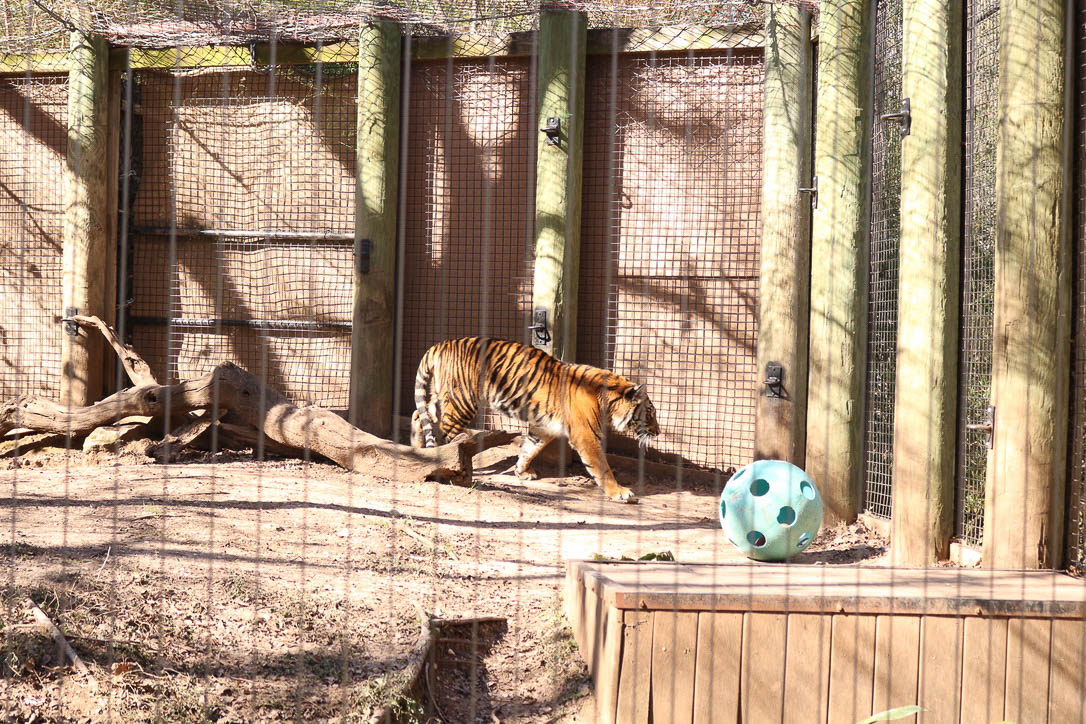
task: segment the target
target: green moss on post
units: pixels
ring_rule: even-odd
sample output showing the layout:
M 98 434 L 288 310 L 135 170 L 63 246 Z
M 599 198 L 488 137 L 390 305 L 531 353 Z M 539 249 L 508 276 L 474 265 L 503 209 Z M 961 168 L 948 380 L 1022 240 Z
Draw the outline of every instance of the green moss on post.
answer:
M 538 76 L 539 99 L 538 128 L 543 128 L 549 118 L 558 118 L 560 125 L 559 144 L 548 144 L 546 135 L 540 132 L 538 140 L 536 195 L 536 251 L 533 292 L 533 310 L 546 310 L 549 340 L 536 345 L 565 361 L 575 360 L 577 291 L 580 245 L 586 30 L 586 19 L 582 13 L 564 10 L 544 10 L 540 13 Z
M 892 557 L 897 565 L 922 566 L 948 557 L 953 521 L 956 439 L 961 191 L 961 3 L 954 0 L 905 0 L 903 7 L 903 97 L 910 98 L 912 110 L 911 132 L 902 142 L 901 217 L 898 330 L 891 531 Z
M 387 437 L 392 429 L 394 382 L 394 335 L 398 168 L 400 113 L 401 37 L 398 24 L 387 22 L 368 22 L 361 26 L 359 40 L 357 137 L 357 171 L 355 207 L 355 258 L 350 421 L 371 434 Z
M 107 233 L 107 97 L 108 47 L 104 39 L 80 32 L 72 32 L 70 45 L 72 68 L 69 72 L 68 138 L 62 245 L 63 270 L 62 311 L 66 317 L 72 314 L 95 315 L 106 319 L 109 309 L 106 297 Z M 67 405 L 82 406 L 95 402 L 102 393 L 103 348 L 100 335 L 88 333 L 66 324 L 62 339 L 61 401 Z
M 1001 5 L 1000 66 L 1000 115 L 997 158 L 997 232 L 995 262 L 995 308 L 992 391 L 995 416 L 993 447 L 989 465 L 983 557 L 985 565 L 1000 568 L 1052 567 L 1062 564 L 1068 403 L 1067 390 L 1071 304 L 1065 210 L 1064 66 L 1065 18 L 1061 0 L 1006 0 Z
M 819 91 L 817 96 L 815 173 L 819 184 L 818 205 L 814 212 L 811 251 L 810 333 L 806 455 L 806 469 L 820 487 L 825 503 L 826 524 L 854 520 L 859 511 L 862 441 L 865 311 L 863 299 L 869 212 L 869 132 L 867 56 L 870 4 L 864 0 L 824 0 L 821 5 L 818 62 Z
M 764 120 L 760 289 L 772 291 L 759 308 L 758 371 L 765 374 L 770 363 L 783 365 L 781 396 L 774 396 L 764 385 L 758 399 L 755 445 L 755 458 L 782 459 L 802 467 L 805 460 L 809 270 L 811 197 L 797 190 L 811 185 L 811 72 L 810 13 L 788 5 L 769 5 L 766 11 L 766 71 Z

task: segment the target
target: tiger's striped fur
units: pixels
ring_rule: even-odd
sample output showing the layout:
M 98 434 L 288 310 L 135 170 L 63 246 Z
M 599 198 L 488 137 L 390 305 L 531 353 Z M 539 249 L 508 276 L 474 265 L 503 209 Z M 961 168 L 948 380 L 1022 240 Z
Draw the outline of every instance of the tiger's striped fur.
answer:
M 529 430 L 515 468 L 517 476 L 530 477 L 530 463 L 548 442 L 565 435 L 604 492 L 614 500 L 631 501 L 635 498 L 629 489 L 618 484 L 604 456 L 601 441 L 606 426 L 635 435 L 643 447 L 660 432 L 654 408 L 643 387 L 609 371 L 582 364 L 567 364 L 538 349 L 506 340 L 472 337 L 443 341 L 430 348 L 420 361 L 415 384 L 415 411 L 412 417 L 411 443 L 417 447 L 433 447 L 461 432 L 476 418 L 480 399 L 501 413 L 529 422 Z

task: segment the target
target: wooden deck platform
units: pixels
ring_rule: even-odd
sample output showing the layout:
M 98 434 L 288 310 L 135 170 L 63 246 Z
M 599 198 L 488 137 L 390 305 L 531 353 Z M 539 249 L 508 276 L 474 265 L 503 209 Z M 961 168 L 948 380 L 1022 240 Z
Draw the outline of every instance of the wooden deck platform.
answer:
M 945 568 L 923 569 L 812 565 L 631 563 L 574 561 L 567 564 L 566 611 L 596 685 L 596 715 L 599 722 L 786 722 L 853 723 L 886 709 L 916 704 L 926 708 L 916 722 L 1037 722 L 1086 724 L 1086 582 L 1056 572 Z

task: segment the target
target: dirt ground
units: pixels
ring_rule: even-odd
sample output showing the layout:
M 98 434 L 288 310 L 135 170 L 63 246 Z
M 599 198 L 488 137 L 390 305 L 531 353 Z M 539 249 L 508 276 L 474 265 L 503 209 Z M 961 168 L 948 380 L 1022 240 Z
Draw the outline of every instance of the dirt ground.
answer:
M 716 506 L 722 480 L 677 485 L 673 476 L 619 479 L 642 493 L 638 506 L 607 502 L 578 465 L 561 478 L 553 467 L 529 483 L 506 473 L 516 459 L 505 449 L 479 455 L 474 487 L 464 488 L 352 474 L 328 463 L 287 460 L 256 462 L 244 454 L 187 453 L 178 464 L 156 465 L 135 451 L 111 454 L 49 449 L 0 460 L 0 539 L 4 548 L 3 677 L 0 702 L 6 718 L 18 721 L 368 721 L 378 706 L 394 702 L 402 720 L 426 720 L 417 703 L 395 695 L 420 630 L 421 614 L 450 618 L 495 616 L 507 621 L 451 630 L 437 647 L 438 667 L 423 682 L 444 722 L 585 722 L 591 709 L 591 685 L 561 613 L 560 593 L 565 559 L 670 551 L 681 562 L 739 559 L 718 528 Z M 877 537 L 856 526 L 823 533 L 803 558 L 809 562 L 877 561 L 886 548 Z M 29 626 L 28 596 L 62 628 L 94 677 L 91 683 L 62 664 L 51 639 Z

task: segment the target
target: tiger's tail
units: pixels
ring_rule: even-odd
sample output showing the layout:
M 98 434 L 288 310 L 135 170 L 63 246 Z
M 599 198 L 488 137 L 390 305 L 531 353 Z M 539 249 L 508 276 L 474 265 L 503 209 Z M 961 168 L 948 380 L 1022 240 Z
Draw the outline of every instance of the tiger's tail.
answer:
M 434 393 L 434 360 L 433 349 L 425 354 L 420 362 L 416 376 L 414 396 L 415 402 L 415 411 L 412 417 L 411 434 L 412 445 L 416 447 L 436 447 L 437 443 L 433 430 L 434 422 L 430 413 L 430 404 L 431 398 Z

